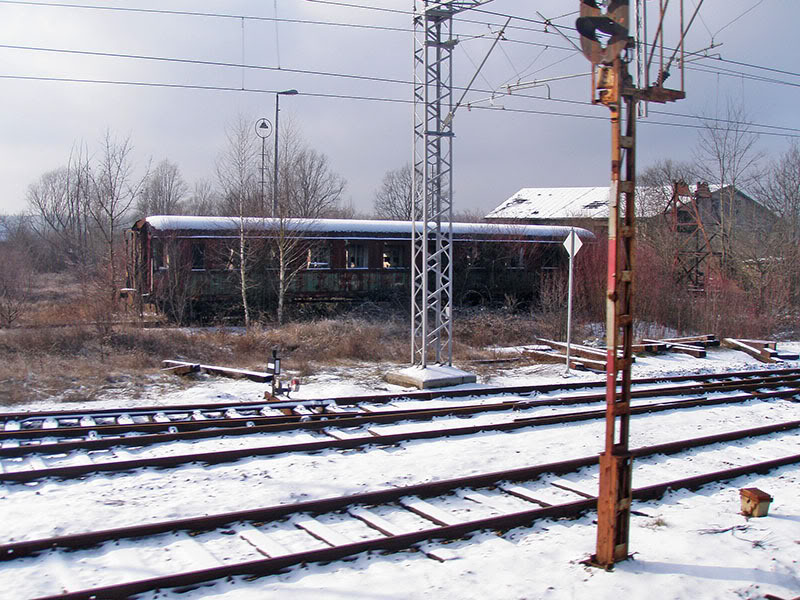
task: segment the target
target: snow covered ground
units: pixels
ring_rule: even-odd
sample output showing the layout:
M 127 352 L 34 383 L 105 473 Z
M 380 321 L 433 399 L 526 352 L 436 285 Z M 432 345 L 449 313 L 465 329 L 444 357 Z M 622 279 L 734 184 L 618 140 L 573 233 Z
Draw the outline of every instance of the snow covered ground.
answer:
M 575 520 L 544 521 L 504 533 L 484 532 L 454 543 L 429 545 L 448 548 L 458 558 L 441 563 L 414 549 L 394 554 L 364 554 L 347 561 L 295 568 L 280 576 L 222 581 L 184 593 L 162 591 L 145 594 L 140 598 L 247 600 L 257 598 L 326 599 L 488 598 L 493 599 L 694 599 L 764 598 L 766 593 L 785 599 L 800 596 L 800 466 L 787 466 L 769 473 L 706 486 L 695 492 L 675 490 L 659 501 L 635 502 L 632 519 L 629 549 L 634 555 L 609 573 L 581 564 L 595 550 L 594 512 Z M 323 498 L 525 466 L 597 454 L 602 448 L 603 423 L 598 420 L 572 424 L 404 443 L 390 448 L 367 448 L 361 451 L 276 455 L 211 466 L 191 465 L 172 470 L 141 469 L 130 473 L 92 476 L 84 480 L 0 486 L 3 542 L 21 540 Z M 65 572 L 63 564 L 49 555 L 0 564 L 0 599 L 29 598 L 53 593 L 72 582 L 73 589 L 112 583 L 122 576 L 151 576 L 184 561 L 177 550 L 185 540 L 166 536 L 154 546 L 133 541 L 79 553 L 78 568 Z M 631 447 L 637 447 L 800 418 L 800 403 L 774 400 L 636 416 L 631 419 Z M 634 462 L 634 488 L 721 468 L 719 463 L 744 464 L 800 453 L 800 434 L 793 432 L 705 448 L 688 459 L 674 456 L 651 457 Z M 107 398 L 92 407 L 261 400 L 264 384 L 208 378 L 189 388 L 166 391 L 161 386 L 138 398 Z M 636 377 L 763 368 L 762 364 L 740 352 L 711 349 L 706 360 L 677 355 L 638 357 L 633 369 Z M 380 374 L 391 367 L 364 366 L 329 371 L 307 379 L 293 398 L 322 398 L 402 389 L 382 382 Z M 473 387 L 600 380 L 598 375 L 575 372 L 564 380 L 563 366 L 551 365 L 507 370 Z M 774 496 L 767 518 L 747 519 L 740 514 L 739 487 L 757 487 Z M 596 469 L 568 477 L 577 487 L 595 491 Z M 454 512 L 477 510 L 457 494 L 447 501 Z M 218 560 L 231 559 L 222 540 L 209 546 Z M 255 442 L 244 438 L 230 438 L 228 447 Z M 800 343 L 781 343 L 781 350 L 800 351 Z M 39 402 L 28 407 L 30 411 L 56 407 Z M 134 572 L 140 560 L 151 572 Z M 394 404 L 409 407 L 419 401 L 401 401 Z M 468 401 L 437 400 L 427 405 Z

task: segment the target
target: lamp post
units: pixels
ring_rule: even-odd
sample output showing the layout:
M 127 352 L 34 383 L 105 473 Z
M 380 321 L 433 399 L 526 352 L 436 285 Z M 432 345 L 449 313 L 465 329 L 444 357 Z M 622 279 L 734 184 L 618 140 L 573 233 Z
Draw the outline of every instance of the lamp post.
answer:
M 272 217 L 276 217 L 278 212 L 278 167 L 279 129 L 278 125 L 279 121 L 279 99 L 281 95 L 297 95 L 298 91 L 295 89 L 283 90 L 285 91 L 276 92 L 275 96 L 275 128 L 274 151 L 273 191 L 272 212 Z
M 256 122 L 255 129 L 257 136 L 261 138 L 261 168 L 260 191 L 260 212 L 263 216 L 265 209 L 265 170 L 266 148 L 265 150 L 266 139 L 272 132 L 272 125 L 266 118 L 261 118 Z

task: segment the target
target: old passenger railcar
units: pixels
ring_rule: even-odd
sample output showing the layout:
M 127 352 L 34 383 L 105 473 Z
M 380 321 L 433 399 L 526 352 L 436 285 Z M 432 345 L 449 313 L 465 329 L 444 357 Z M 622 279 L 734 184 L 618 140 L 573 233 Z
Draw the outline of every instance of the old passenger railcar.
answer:
M 256 307 L 269 311 L 275 304 L 281 255 L 288 278 L 287 301 L 349 301 L 363 299 L 409 301 L 412 222 L 394 221 L 320 219 L 316 220 L 224 217 L 152 216 L 135 222 L 127 237 L 128 283 L 140 300 L 178 318 L 233 311 L 240 304 L 240 228 L 244 231 L 248 297 Z M 490 302 L 513 296 L 522 301 L 534 298 L 543 272 L 562 267 L 566 256 L 561 245 L 570 228 L 472 223 L 452 223 L 455 304 Z M 585 241 L 594 237 L 587 230 L 577 230 Z

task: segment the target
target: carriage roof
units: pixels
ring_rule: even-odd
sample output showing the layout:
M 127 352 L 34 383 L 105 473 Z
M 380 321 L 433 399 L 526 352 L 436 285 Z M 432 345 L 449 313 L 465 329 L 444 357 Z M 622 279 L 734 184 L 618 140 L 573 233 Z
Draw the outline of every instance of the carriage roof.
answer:
M 288 219 L 245 217 L 222 217 L 160 215 L 139 219 L 131 229 L 140 230 L 147 228 L 164 233 L 174 233 L 182 237 L 221 237 L 232 232 L 238 232 L 242 224 L 247 233 L 251 235 L 263 232 L 266 236 L 282 227 L 287 230 L 315 237 L 325 236 L 371 238 L 410 238 L 415 223 L 408 221 L 336 219 Z M 554 226 L 482 223 L 452 223 L 453 236 L 461 239 L 473 236 L 548 243 L 561 243 L 570 231 L 568 226 Z M 595 236 L 586 229 L 575 228 L 577 234 L 584 240 L 591 240 Z M 422 223 L 416 222 L 417 233 L 422 231 Z M 443 229 L 447 229 L 448 223 L 442 223 Z

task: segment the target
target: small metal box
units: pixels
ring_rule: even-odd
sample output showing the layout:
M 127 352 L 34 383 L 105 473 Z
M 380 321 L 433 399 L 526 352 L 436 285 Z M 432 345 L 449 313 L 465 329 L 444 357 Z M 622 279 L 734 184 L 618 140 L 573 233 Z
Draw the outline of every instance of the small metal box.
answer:
M 773 498 L 765 492 L 757 488 L 740 488 L 741 506 L 742 515 L 753 517 L 760 517 L 768 515 L 769 506 Z

